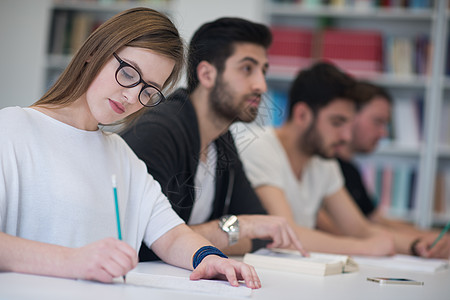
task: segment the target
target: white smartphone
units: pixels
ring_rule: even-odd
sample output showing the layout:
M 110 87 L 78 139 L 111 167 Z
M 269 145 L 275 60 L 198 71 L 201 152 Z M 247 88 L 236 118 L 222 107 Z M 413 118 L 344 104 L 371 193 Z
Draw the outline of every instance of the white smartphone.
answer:
M 381 284 L 397 284 L 416 285 L 424 285 L 424 282 L 414 280 L 405 278 L 397 278 L 379 277 L 368 277 L 367 280 L 370 281 L 377 282 Z

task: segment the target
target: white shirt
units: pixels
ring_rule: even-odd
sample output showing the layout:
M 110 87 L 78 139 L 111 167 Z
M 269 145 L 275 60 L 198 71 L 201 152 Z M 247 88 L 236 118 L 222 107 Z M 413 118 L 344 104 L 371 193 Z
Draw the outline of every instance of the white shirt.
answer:
M 250 141 L 246 143 L 237 143 L 244 166 L 247 175 L 254 188 L 266 185 L 277 187 L 283 191 L 287 200 L 291 207 L 296 223 L 309 228 L 314 228 L 316 224 L 316 220 L 318 211 L 324 198 L 333 194 L 343 187 L 344 181 L 341 172 L 337 163 L 334 159 L 325 159 L 318 156 L 313 156 L 305 166 L 302 172 L 300 180 L 296 177 L 289 162 L 286 152 L 277 137 L 273 128 L 269 127 L 256 128 L 255 127 L 250 130 L 239 130 L 240 135 L 239 139 Z
M 8 234 L 37 241 L 72 247 L 79 247 L 104 238 L 118 236 L 112 182 L 112 174 L 116 175 L 123 240 L 138 250 L 143 239 L 149 247 L 156 240 L 170 229 L 183 222 L 172 209 L 167 199 L 162 193 L 159 185 L 147 172 L 145 164 L 140 161 L 124 141 L 116 134 L 100 131 L 84 131 L 61 122 L 31 108 L 10 107 L 0 110 L 0 230 Z
M 197 167 L 195 178 L 195 192 L 196 192 L 194 205 L 190 216 L 188 224 L 193 225 L 204 223 L 209 219 L 212 211 L 215 192 L 216 175 L 217 151 L 215 144 L 211 143 L 208 147 L 207 152 L 208 150 L 206 162 L 200 161 Z

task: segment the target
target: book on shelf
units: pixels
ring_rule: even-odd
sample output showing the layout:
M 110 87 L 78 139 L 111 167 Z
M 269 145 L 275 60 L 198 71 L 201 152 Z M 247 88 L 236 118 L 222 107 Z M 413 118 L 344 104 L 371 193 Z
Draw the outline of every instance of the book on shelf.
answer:
M 343 273 L 346 272 L 354 272 L 359 269 L 357 265 L 350 256 L 344 255 L 331 254 L 312 252 L 310 253 L 310 257 L 303 257 L 298 251 L 283 249 L 271 249 L 263 248 L 251 253 L 244 254 L 244 262 L 258 268 L 263 268 L 281 271 L 291 272 L 303 274 L 323 276 Z
M 70 40 L 69 52 L 74 53 L 78 50 L 93 30 L 94 24 L 94 19 L 92 15 L 87 13 L 77 13 L 73 18 L 73 23 L 72 30 L 69 36 Z
M 300 70 L 307 67 L 311 64 L 313 55 L 312 53 L 313 41 L 313 32 L 309 30 L 292 27 L 274 26 L 276 27 L 271 27 L 273 37 L 273 41 L 272 45 L 269 49 L 268 54 L 269 61 L 271 66 L 270 71 L 276 73 L 280 73 L 292 75 L 296 74 Z
M 441 114 L 440 119 L 440 124 L 439 128 L 440 132 L 439 137 L 439 144 L 445 146 L 446 146 L 450 145 L 450 101 L 447 100 L 442 102 Z
M 66 28 L 68 21 L 69 15 L 67 11 L 62 11 L 60 12 L 55 12 L 53 16 L 53 23 L 51 37 L 50 41 L 49 52 L 53 54 L 62 54 L 64 49 L 65 34 Z
M 435 214 L 443 216 L 446 218 L 450 218 L 450 168 L 442 168 L 437 171 L 435 183 L 435 188 L 433 210 Z
M 393 116 L 392 120 L 393 130 L 393 140 L 397 146 L 418 147 L 422 139 L 423 117 L 423 100 L 419 99 L 397 98 L 393 106 Z
M 410 213 L 415 207 L 415 197 L 416 177 L 417 171 L 414 165 L 406 163 L 382 164 L 371 162 L 361 162 L 359 166 L 362 175 L 363 181 L 374 201 L 375 206 L 379 206 L 391 216 L 399 218 L 407 218 Z
M 381 33 L 377 31 L 363 30 L 327 29 L 320 33 L 318 57 L 321 59 L 330 61 L 334 63 L 342 69 L 356 76 L 373 76 L 382 73 L 383 62 L 382 55 L 383 50 L 382 45 L 382 37 Z

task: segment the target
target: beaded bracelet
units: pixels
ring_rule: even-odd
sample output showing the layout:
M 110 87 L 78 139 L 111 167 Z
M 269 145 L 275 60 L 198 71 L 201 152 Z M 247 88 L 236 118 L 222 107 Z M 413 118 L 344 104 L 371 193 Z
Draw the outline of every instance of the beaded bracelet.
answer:
M 204 246 L 199 249 L 196 252 L 193 257 L 193 268 L 195 269 L 202 261 L 206 256 L 211 255 L 216 255 L 224 258 L 228 258 L 228 257 L 215 247 L 211 246 Z

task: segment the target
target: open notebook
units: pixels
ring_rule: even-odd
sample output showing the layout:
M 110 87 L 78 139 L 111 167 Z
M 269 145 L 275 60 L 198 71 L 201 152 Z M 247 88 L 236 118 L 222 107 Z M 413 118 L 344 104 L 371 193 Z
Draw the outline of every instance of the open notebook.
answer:
M 188 278 L 182 277 L 163 275 L 158 275 L 134 272 L 129 272 L 126 277 L 126 285 L 132 285 L 144 287 L 158 288 L 176 290 L 185 292 L 210 294 L 219 295 L 230 297 L 250 297 L 253 291 L 242 284 L 238 287 L 231 286 L 227 281 L 213 280 L 199 280 L 193 281 Z M 123 283 L 122 278 L 117 278 L 113 281 L 117 284 Z
M 263 248 L 251 253 L 247 253 L 244 257 L 244 262 L 258 268 L 263 268 L 283 271 L 325 276 L 326 275 L 339 274 L 345 272 L 352 272 L 358 270 L 358 265 L 353 261 L 351 257 L 344 255 L 329 254 L 313 252 L 310 253 L 310 257 L 303 257 L 298 251 L 281 249 L 271 249 Z
M 366 265 L 379 267 L 392 269 L 412 271 L 433 273 L 442 270 L 449 268 L 449 260 L 441 259 L 424 258 L 420 257 L 398 254 L 393 256 L 387 257 L 377 257 L 357 256 L 353 256 L 354 260 L 361 265 Z

